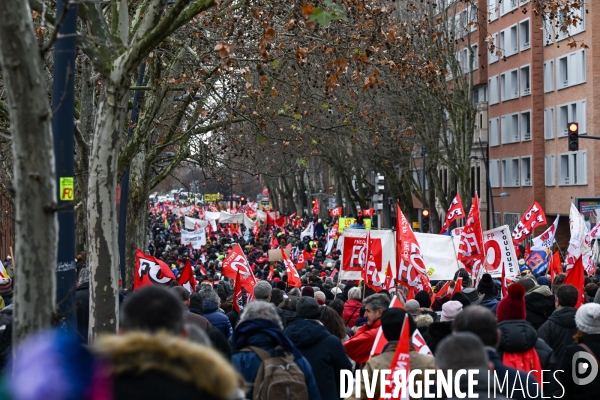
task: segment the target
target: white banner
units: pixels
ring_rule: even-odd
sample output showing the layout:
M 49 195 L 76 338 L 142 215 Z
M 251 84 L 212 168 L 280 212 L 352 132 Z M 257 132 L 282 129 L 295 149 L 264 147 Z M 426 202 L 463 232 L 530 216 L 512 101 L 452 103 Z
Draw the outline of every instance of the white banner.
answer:
M 188 231 L 181 229 L 181 244 L 186 245 L 191 244 L 193 249 L 199 249 L 206 244 L 206 232 L 204 229 L 200 229 L 193 231 Z
M 244 213 L 243 215 L 244 215 L 243 223 L 246 228 L 250 230 L 254 227 L 255 223 L 255 221 L 250 218 Z
M 189 207 L 179 208 L 174 208 L 172 211 L 172 213 L 176 215 L 181 216 L 188 214 L 190 214 L 194 212 L 194 208 L 191 206 L 187 206 Z
M 184 221 L 185 221 L 184 227 L 188 230 L 195 230 L 201 228 L 206 228 L 208 224 L 208 222 L 204 220 L 188 217 L 186 216 Z
M 341 258 L 342 262 L 340 268 L 340 279 L 358 280 L 362 279 L 361 274 L 362 268 L 358 267 L 364 260 L 364 246 L 368 230 L 347 228 L 338 240 L 337 248 L 342 252 Z M 376 266 L 379 272 L 380 281 L 384 282 L 385 278 L 384 274 L 389 262 L 395 278 L 396 274 L 395 245 L 395 235 L 393 231 L 389 230 L 371 230 L 370 234 L 372 245 L 370 250 L 374 252 Z
M 520 272 L 514 246 L 512 240 L 512 236 L 508 224 L 494 229 L 483 232 L 483 241 L 486 254 L 486 263 L 484 263 L 487 267 L 485 271 L 494 277 L 500 277 L 502 274 L 502 265 L 505 269 L 505 277 L 510 279 L 520 274 Z
M 221 214 L 222 213 L 218 212 L 206 211 L 205 214 L 206 219 L 209 220 L 217 220 L 220 218 Z
M 244 222 L 244 214 L 233 214 L 225 212 L 220 212 L 219 222 L 223 224 L 231 224 L 238 223 L 243 224 Z
M 455 273 L 463 265 L 457 260 L 458 249 L 460 242 L 460 236 L 451 236 L 435 234 L 431 234 L 415 232 L 415 236 L 419 244 L 425 265 L 425 270 L 430 280 L 448 280 L 453 279 Z

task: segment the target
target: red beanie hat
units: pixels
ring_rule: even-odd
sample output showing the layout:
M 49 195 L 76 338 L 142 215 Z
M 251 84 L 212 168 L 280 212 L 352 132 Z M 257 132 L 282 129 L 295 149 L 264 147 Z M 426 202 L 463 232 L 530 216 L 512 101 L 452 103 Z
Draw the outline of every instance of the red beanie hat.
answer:
M 524 286 L 518 283 L 512 283 L 508 288 L 508 295 L 500 301 L 497 307 L 496 314 L 498 322 L 501 322 L 505 320 L 526 320 L 526 307 L 524 298 L 525 294 L 525 290 Z

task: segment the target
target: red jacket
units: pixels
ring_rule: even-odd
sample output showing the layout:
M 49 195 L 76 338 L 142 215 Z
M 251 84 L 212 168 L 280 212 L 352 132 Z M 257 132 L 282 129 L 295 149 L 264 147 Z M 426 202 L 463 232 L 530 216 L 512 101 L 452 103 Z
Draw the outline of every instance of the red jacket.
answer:
M 352 328 L 356 325 L 356 321 L 360 316 L 360 311 L 362 307 L 362 303 L 358 300 L 354 299 L 350 299 L 344 304 L 344 308 L 342 318 L 348 327 Z
M 372 348 L 381 323 L 379 319 L 371 326 L 366 324 L 359 328 L 356 332 L 354 336 L 343 344 L 349 358 L 362 365 L 366 363 L 369 359 Z

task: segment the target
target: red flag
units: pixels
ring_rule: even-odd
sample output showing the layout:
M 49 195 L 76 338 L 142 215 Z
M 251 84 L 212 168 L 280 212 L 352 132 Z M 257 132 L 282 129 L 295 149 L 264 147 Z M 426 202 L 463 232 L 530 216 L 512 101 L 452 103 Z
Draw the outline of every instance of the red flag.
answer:
M 388 265 L 386 271 L 384 285 L 385 289 L 389 291 L 394 285 L 394 281 L 393 276 L 391 269 L 391 265 L 390 261 L 388 261 Z
M 453 294 L 456 293 L 462 293 L 463 285 L 463 279 L 462 277 L 458 277 L 455 284 L 453 292 Z
M 253 228 L 252 227 L 252 232 L 255 236 L 255 240 L 257 241 L 258 240 L 258 236 L 260 233 L 260 227 L 258 219 L 257 219 Z
M 199 263 L 200 269 L 201 274 L 205 276 L 208 275 L 202 262 Z
M 579 308 L 583 304 L 584 294 L 584 269 L 581 255 L 577 260 L 572 268 L 567 272 L 567 276 L 562 284 L 570 284 L 574 286 L 577 290 L 579 294 L 577 303 L 574 308 Z
M 461 199 L 458 192 L 455 197 L 452 201 L 448 210 L 446 214 L 445 221 L 440 233 L 446 232 L 452 223 L 458 219 L 463 218 L 465 214 Z
M 430 292 L 431 288 L 428 275 L 427 276 L 424 262 L 419 245 L 413 232 L 406 218 L 400 209 L 399 203 L 397 204 L 396 243 L 396 257 L 398 272 L 396 275 L 398 281 L 406 282 L 408 287 L 412 287 L 416 290 L 425 290 Z
M 315 200 L 314 206 L 312 210 L 313 214 L 318 215 L 320 211 L 320 206 L 318 198 L 317 200 Z
M 267 281 L 271 281 L 273 278 L 274 272 L 274 268 L 272 264 L 270 267 L 270 269 L 269 274 L 267 278 Z
M 388 342 L 384 335 L 381 327 L 380 327 L 372 347 L 370 355 L 372 356 L 376 356 L 382 353 L 385 346 Z M 396 308 L 405 309 L 398 297 L 395 294 L 390 303 L 389 308 Z
M 279 227 L 284 227 L 285 225 L 285 217 L 283 216 L 281 216 L 275 219 L 275 225 Z
M 238 269 L 236 276 L 234 290 L 234 300 L 233 305 L 238 314 L 243 310 L 243 300 L 241 287 L 241 281 Z
M 142 287 L 154 284 L 157 285 L 166 285 L 172 281 L 176 280 L 175 276 L 167 264 L 159 260 L 152 256 L 144 254 L 141 250 L 137 249 L 136 252 L 136 269 L 134 277 L 134 291 Z
M 555 276 L 561 273 L 562 273 L 561 257 L 560 254 L 559 250 L 556 250 L 554 254 L 550 260 L 550 265 L 551 283 L 555 282 L 554 281 Z
M 305 256 L 304 251 L 298 255 L 296 266 L 297 269 L 302 269 L 305 267 L 305 263 L 306 259 Z
M 177 280 L 179 285 L 187 289 L 190 293 L 194 293 L 195 289 L 196 289 L 197 283 L 189 258 L 186 262 L 184 267 L 179 276 Z
M 529 243 L 527 243 L 525 250 L 525 252 L 524 259 L 527 260 L 531 254 L 531 248 Z
M 180 231 L 177 225 L 177 222 L 174 222 L 173 225 L 173 231 L 175 234 L 179 234 L 180 232 Z
M 339 269 L 335 268 L 330 275 L 329 278 L 334 279 L 335 275 L 338 271 L 338 270 Z
M 367 286 L 378 292 L 382 290 L 383 286 L 379 278 L 379 272 L 377 268 L 375 261 L 375 257 L 372 250 L 370 234 L 370 230 L 368 230 L 365 245 L 365 255 L 364 264 L 362 267 L 362 276 L 363 280 Z
M 440 289 L 436 294 L 437 297 L 442 297 L 446 295 L 450 288 L 450 281 L 447 281 Z
M 270 245 L 271 249 L 275 249 L 279 247 L 279 243 L 276 237 L 273 234 L 272 239 Z
M 288 285 L 291 286 L 298 287 L 298 288 L 302 286 L 301 280 L 299 275 L 297 271 L 292 262 L 285 253 L 284 249 L 281 249 L 282 257 L 286 268 L 288 280 Z
M 222 266 L 222 274 L 231 279 L 237 279 L 238 271 L 239 271 L 242 287 L 244 287 L 248 293 L 253 294 L 254 285 L 256 284 L 256 279 L 249 265 L 246 257 L 242 250 L 240 245 L 236 244 L 227 255 L 223 261 Z
M 479 199 L 477 194 L 476 194 L 467 219 L 466 224 L 460 237 L 460 241 L 458 259 L 464 264 L 465 268 L 469 274 L 473 274 L 473 271 L 478 271 L 485 258 L 484 252 L 480 213 L 479 206 Z
M 502 263 L 502 267 L 501 286 L 501 299 L 505 298 L 507 295 L 507 288 L 505 272 L 505 268 L 504 263 Z
M 271 225 L 271 226 L 275 225 L 275 219 L 270 216 L 270 212 L 268 211 L 266 211 L 266 218 L 265 223 L 267 226 Z
M 540 205 L 535 201 L 528 210 L 522 217 L 518 224 L 515 227 L 512 234 L 513 241 L 518 244 L 533 233 L 534 228 L 543 226 L 547 224 L 546 217 L 544 211 Z
M 400 387 L 396 387 L 395 379 L 391 379 L 389 384 L 385 388 L 384 392 L 380 393 L 380 400 L 389 398 L 408 399 L 408 378 L 410 370 L 410 348 L 411 338 L 408 319 L 408 315 L 406 315 L 403 324 L 398 344 L 390 365 L 391 375 L 392 376 L 399 371 L 405 371 L 404 380 L 400 382 Z M 398 378 L 402 379 L 402 374 L 400 374 Z
M 342 207 L 336 207 L 338 208 L 334 208 L 330 210 L 329 209 L 329 213 L 331 217 L 341 217 L 342 215 Z

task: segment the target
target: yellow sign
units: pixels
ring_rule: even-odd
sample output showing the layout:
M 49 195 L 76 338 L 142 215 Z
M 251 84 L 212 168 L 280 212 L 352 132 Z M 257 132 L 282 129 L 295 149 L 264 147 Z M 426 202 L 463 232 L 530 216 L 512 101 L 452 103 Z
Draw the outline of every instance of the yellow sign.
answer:
M 419 229 L 420 227 L 420 223 L 418 222 L 414 222 L 412 223 L 413 229 Z
M 74 177 L 61 177 L 59 183 L 60 181 L 59 188 L 59 196 L 61 201 L 74 201 Z
M 341 234 L 342 233 L 344 229 L 349 227 L 356 222 L 356 219 L 352 218 L 339 218 L 339 223 L 338 230 Z M 365 218 L 363 221 L 366 229 L 371 229 L 371 219 Z
M 204 194 L 204 196 L 203 198 L 205 202 L 215 202 L 220 200 L 220 194 L 216 193 L 218 194 Z

